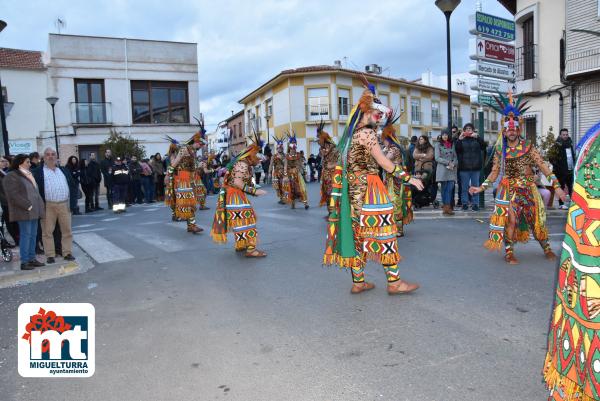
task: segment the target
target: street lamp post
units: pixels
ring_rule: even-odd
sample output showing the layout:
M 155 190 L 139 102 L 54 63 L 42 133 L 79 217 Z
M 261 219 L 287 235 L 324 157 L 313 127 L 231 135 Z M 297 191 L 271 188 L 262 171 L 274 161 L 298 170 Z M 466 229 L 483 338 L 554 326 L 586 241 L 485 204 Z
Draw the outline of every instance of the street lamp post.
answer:
M 2 136 L 3 154 L 8 156 L 9 152 L 8 133 L 6 125 L 6 118 L 4 104 L 4 96 L 2 92 L 2 84 L 0 78 L 0 122 L 2 130 Z M 0 19 L 0 32 L 7 26 L 6 22 Z
M 47 102 L 51 105 L 52 109 L 53 122 L 54 132 L 55 145 L 56 149 L 57 159 L 59 159 L 60 158 L 59 153 L 59 146 L 57 133 L 55 115 L 55 105 L 58 101 L 59 99 L 60 98 L 56 97 L 51 96 L 53 97 L 48 97 L 46 98 Z
M 266 124 L 266 128 L 267 144 L 270 148 L 270 144 L 269 127 L 269 123 L 270 115 L 268 114 L 265 115 Z
M 435 4 L 444 14 L 446 18 L 446 25 L 447 47 L 447 86 L 448 108 L 448 130 L 451 130 L 452 124 L 452 90 L 451 81 L 452 83 L 451 74 L 451 59 L 450 36 L 450 17 L 452 13 L 456 8 L 460 4 L 461 0 L 436 0 Z

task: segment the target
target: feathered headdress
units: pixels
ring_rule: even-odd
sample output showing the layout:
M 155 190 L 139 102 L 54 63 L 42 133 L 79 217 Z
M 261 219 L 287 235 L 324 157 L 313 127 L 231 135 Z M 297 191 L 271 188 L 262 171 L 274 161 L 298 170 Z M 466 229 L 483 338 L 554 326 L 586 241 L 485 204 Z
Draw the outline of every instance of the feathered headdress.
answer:
M 207 144 L 206 134 L 206 130 L 204 125 L 204 121 L 199 120 L 198 118 L 194 117 L 194 119 L 198 122 L 199 130 L 187 141 L 186 145 L 191 145 L 195 143 L 199 143 L 204 145 Z
M 503 115 L 502 120 L 501 119 L 502 130 L 510 128 L 515 129 L 519 129 L 523 124 L 523 114 L 530 108 L 526 106 L 528 102 L 527 101 L 523 102 L 523 96 L 519 95 L 515 104 L 513 100 L 513 94 L 509 91 L 506 97 L 498 92 L 498 96 L 494 96 L 495 103 L 487 103 L 487 105 Z
M 163 138 L 170 143 L 168 151 L 169 154 L 176 152 L 181 146 L 185 146 L 192 145 L 195 143 L 199 143 L 203 145 L 207 144 L 206 134 L 206 130 L 204 126 L 204 122 L 194 117 L 194 119 L 198 122 L 199 130 L 191 138 L 184 142 L 181 142 L 167 135 Z
M 358 103 L 352 110 L 348 119 L 342 136 L 338 144 L 338 148 L 342 158 L 343 169 L 345 170 L 346 164 L 347 154 L 356 125 L 359 122 L 363 115 L 371 110 L 378 110 L 387 115 L 391 114 L 391 109 L 382 104 L 380 100 L 376 96 L 375 86 L 369 83 L 364 75 L 361 74 L 360 77 L 364 85 L 365 89 Z
M 274 134 L 272 137 L 276 143 L 277 146 L 283 146 L 286 138 L 284 135 L 280 135 Z
M 251 137 L 249 135 L 250 142 L 244 150 L 242 151 L 227 164 L 226 168 L 230 171 L 237 162 L 252 156 L 254 156 L 261 152 L 264 144 L 259 135 L 253 128 Z
M 293 129 L 291 132 L 287 132 L 286 135 L 288 139 L 288 145 L 292 144 L 296 145 L 297 143 L 296 133 Z
M 320 145 L 322 146 L 327 143 L 329 143 L 334 144 L 333 140 L 329 134 L 324 129 L 325 123 L 323 119 L 321 119 L 319 124 L 317 128 L 317 137 Z
M 388 140 L 392 143 L 399 148 L 403 148 L 399 141 L 396 135 L 396 131 L 394 125 L 398 120 L 402 114 L 396 116 L 394 110 L 390 115 L 387 119 L 383 127 L 382 134 L 382 140 Z

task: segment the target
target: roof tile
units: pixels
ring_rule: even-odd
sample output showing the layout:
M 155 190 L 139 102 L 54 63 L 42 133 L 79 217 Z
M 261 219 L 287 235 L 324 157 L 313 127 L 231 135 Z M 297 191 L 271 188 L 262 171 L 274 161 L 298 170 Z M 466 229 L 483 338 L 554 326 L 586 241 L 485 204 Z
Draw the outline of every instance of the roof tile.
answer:
M 22 50 L 18 49 L 0 48 L 0 68 L 21 69 L 44 69 L 45 67 L 42 61 L 42 52 L 38 51 Z

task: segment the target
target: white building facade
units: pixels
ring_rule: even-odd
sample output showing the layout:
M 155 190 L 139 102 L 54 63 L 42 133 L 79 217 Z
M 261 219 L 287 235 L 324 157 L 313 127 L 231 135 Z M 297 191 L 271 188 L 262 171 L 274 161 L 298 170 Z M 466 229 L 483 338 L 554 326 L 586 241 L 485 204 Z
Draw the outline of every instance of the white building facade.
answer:
M 61 160 L 73 154 L 84 158 L 91 152 L 97 152 L 111 131 L 122 132 L 139 141 L 148 156 L 157 152 L 163 153 L 167 150 L 166 135 L 182 140 L 189 138 L 198 130 L 194 117 L 199 118 L 197 47 L 196 43 L 187 43 L 119 38 L 50 34 L 47 52 L 42 54 L 42 68 L 35 70 L 10 70 L 0 65 L 0 70 L 9 102 L 15 102 L 7 120 L 10 140 L 22 143 L 33 142 L 33 150 L 41 151 L 47 146 L 55 146 L 51 106 L 45 100 L 51 96 L 59 98 L 55 106 L 56 122 Z
M 47 91 L 46 90 L 47 72 L 42 60 L 42 52 L 0 48 L 0 77 L 2 84 L 2 90 L 5 106 L 6 122 L 9 139 L 9 149 L 11 154 L 30 153 L 38 149 L 37 142 L 40 135 L 46 135 L 48 120 L 51 116 L 49 106 L 45 99 Z
M 125 133 L 138 140 L 145 148 L 147 155 L 166 152 L 167 146 L 163 136 L 168 135 L 181 140 L 189 138 L 198 128 L 193 117 L 200 117 L 198 89 L 197 44 L 117 38 L 93 37 L 50 34 L 48 51 L 46 55 L 48 72 L 48 94 L 59 98 L 56 108 L 56 123 L 62 147 L 82 156 L 91 151 L 96 151 L 112 130 Z

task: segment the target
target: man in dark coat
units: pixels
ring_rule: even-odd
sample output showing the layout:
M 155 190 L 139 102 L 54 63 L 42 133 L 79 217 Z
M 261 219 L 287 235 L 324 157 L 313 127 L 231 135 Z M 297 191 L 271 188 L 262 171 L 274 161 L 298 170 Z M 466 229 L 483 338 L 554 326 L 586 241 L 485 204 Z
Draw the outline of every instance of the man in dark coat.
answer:
M 112 153 L 110 149 L 106 149 L 105 153 L 105 157 L 100 163 L 100 167 L 104 182 L 104 185 L 106 189 L 106 193 L 108 206 L 109 210 L 113 208 L 113 190 L 112 175 L 112 171 L 114 164 L 114 159 Z
M 100 183 L 102 179 L 101 168 L 99 164 L 96 159 L 96 154 L 92 152 L 89 157 L 89 162 L 86 170 L 88 178 L 90 181 L 92 192 L 92 210 L 102 210 L 103 208 L 99 206 L 99 193 Z
M 469 198 L 469 194 L 468 190 L 470 186 L 474 186 L 478 187 L 480 184 L 480 172 L 482 168 L 484 160 L 484 153 L 486 145 L 483 139 L 474 132 L 474 127 L 472 123 L 468 123 L 464 125 L 463 130 L 455 144 L 456 151 L 458 158 L 458 171 L 461 183 L 461 199 L 463 210 L 468 210 Z M 479 207 L 479 194 L 472 195 L 472 210 L 477 211 Z
M 553 170 L 563 190 L 570 196 L 572 195 L 573 185 L 573 172 L 576 158 L 572 140 L 569 135 L 568 129 L 564 128 L 560 130 L 559 136 L 556 141 L 554 156 L 550 161 L 553 166 Z M 561 209 L 569 209 L 559 198 L 559 204 Z

